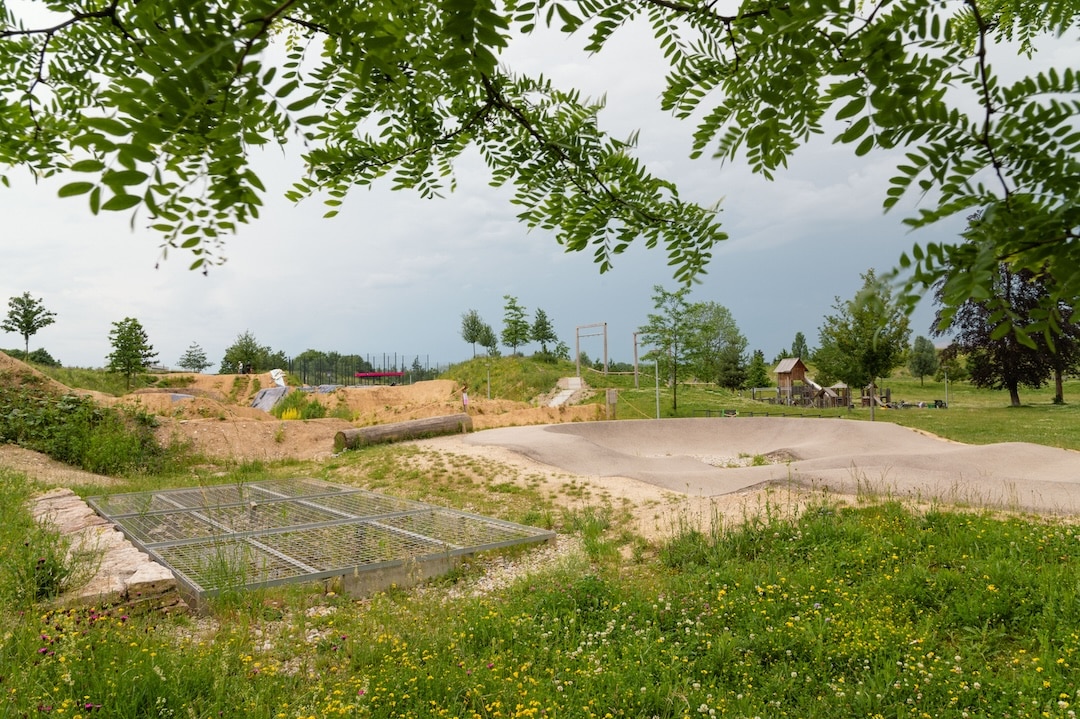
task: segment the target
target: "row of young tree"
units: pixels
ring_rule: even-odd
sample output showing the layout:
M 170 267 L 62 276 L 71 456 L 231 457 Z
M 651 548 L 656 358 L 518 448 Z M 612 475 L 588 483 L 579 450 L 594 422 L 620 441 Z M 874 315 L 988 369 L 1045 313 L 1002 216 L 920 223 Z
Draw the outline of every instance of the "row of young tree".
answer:
M 497 336 L 491 325 L 484 321 L 476 309 L 470 309 L 462 315 L 461 338 L 472 346 L 473 356 L 475 358 L 477 345 L 485 349 L 490 357 L 500 356 L 500 339 L 502 345 L 510 349 L 513 355 L 517 355 L 520 348 L 532 342 L 540 343 L 540 355 L 544 357 L 570 360 L 569 346 L 558 338 L 551 320 L 543 309 L 537 309 L 531 322 L 528 318 L 527 310 L 515 296 L 504 295 L 504 315 L 501 333 Z

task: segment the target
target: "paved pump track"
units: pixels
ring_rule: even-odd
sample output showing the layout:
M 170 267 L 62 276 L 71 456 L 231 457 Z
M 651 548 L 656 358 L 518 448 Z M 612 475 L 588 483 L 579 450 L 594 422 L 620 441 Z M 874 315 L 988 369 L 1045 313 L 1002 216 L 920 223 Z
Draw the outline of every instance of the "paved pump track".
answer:
M 341 578 L 350 592 L 361 593 L 445 572 L 457 558 L 480 551 L 553 539 L 553 532 L 312 479 L 289 479 L 99 496 L 86 500 L 98 513 L 115 523 L 131 542 L 174 572 L 190 604 L 232 589 L 250 589 L 294 582 Z
M 577 423 L 493 429 L 468 435 L 466 443 L 502 447 L 568 472 L 586 476 L 632 478 L 682 494 L 705 497 L 729 494 L 782 483 L 849 494 L 861 491 L 1042 513 L 1080 514 L 1080 452 L 1024 443 L 1004 443 L 976 446 L 947 441 L 890 423 L 828 418 L 726 417 Z M 762 466 L 740 466 L 747 457 L 761 457 Z

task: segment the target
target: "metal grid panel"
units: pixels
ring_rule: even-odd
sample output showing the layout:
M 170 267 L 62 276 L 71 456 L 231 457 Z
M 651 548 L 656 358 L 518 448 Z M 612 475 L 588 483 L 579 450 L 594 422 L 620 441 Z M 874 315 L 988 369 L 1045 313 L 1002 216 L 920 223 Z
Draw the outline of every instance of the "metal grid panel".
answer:
M 418 534 L 458 547 L 467 546 L 482 546 L 499 544 L 528 537 L 535 529 L 518 525 L 504 524 L 484 518 L 442 509 L 431 509 L 427 511 L 399 516 L 380 520 L 380 524 L 407 532 Z
M 112 521 L 137 545 L 176 574 L 179 580 L 195 595 L 215 594 L 225 589 L 251 587 L 318 579 L 515 544 L 545 541 L 555 536 L 552 532 L 316 480 L 301 478 L 95 497 L 86 500 L 101 514 Z
M 354 491 L 347 487 L 310 479 L 293 479 L 269 480 L 259 482 L 209 486 L 151 492 L 120 494 L 93 498 L 100 512 L 110 516 L 187 508 L 206 508 L 234 504 L 269 501 L 275 499 L 294 497 L 307 497 L 319 495 Z
M 342 518 L 341 514 L 314 506 L 309 503 L 293 500 L 276 500 L 269 503 L 216 507 L 204 509 L 149 513 L 124 516 L 120 518 L 125 530 L 135 539 L 146 544 L 163 543 L 195 538 L 212 537 L 230 533 L 241 533 L 333 521 Z

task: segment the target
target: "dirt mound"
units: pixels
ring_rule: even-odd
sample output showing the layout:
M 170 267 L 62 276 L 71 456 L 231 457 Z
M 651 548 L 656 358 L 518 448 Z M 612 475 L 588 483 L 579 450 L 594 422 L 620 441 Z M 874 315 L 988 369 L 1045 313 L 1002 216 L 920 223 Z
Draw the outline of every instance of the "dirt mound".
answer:
M 91 395 L 103 405 L 120 407 L 156 416 L 160 424 L 156 435 L 165 444 L 182 443 L 207 457 L 243 461 L 293 458 L 310 459 L 332 454 L 334 434 L 344 429 L 440 416 L 462 412 L 461 386 L 450 380 L 435 380 L 406 385 L 382 385 L 318 388 L 303 388 L 309 398 L 324 405 L 335 419 L 283 421 L 250 405 L 260 390 L 275 386 L 270 373 L 247 375 L 226 374 L 172 373 L 156 375 L 158 385 L 119 397 L 69 388 L 22 362 L 0 352 L 0 378 L 9 386 L 35 384 L 57 394 L 74 393 Z M 603 419 L 597 405 L 551 407 L 539 407 L 523 402 L 471 396 L 468 409 L 476 429 Z
M 168 445 L 181 442 L 205 457 L 237 461 L 271 461 L 287 459 L 319 459 L 331 456 L 334 451 L 334 436 L 340 431 L 354 427 L 349 422 L 337 419 L 279 421 L 270 417 L 270 421 L 245 419 L 229 420 L 205 419 L 189 420 L 163 419 L 156 432 L 159 441 Z
M 31 386 L 40 387 L 53 394 L 61 395 L 71 393 L 75 391 L 50 378 L 31 366 L 0 351 L 0 383 L 7 387 L 26 387 Z

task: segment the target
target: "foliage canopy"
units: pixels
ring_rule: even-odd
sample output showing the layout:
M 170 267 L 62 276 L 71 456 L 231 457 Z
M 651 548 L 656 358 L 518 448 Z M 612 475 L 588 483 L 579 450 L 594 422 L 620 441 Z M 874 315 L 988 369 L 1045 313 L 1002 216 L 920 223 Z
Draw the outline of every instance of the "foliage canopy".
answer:
M 56 313 L 48 310 L 44 306 L 42 300 L 34 298 L 27 291 L 20 296 L 11 297 L 8 302 L 9 308 L 7 315 L 0 326 L 4 331 L 17 333 L 24 338 L 24 358 L 29 357 L 29 338 L 35 334 L 41 329 L 55 322 Z
M 898 308 L 888 287 L 884 286 L 872 269 L 862 275 L 863 287 L 857 296 L 844 302 L 837 296 L 834 306 L 835 314 L 827 316 L 819 331 L 819 346 L 814 357 L 821 384 L 830 384 L 837 378 L 855 390 L 864 387 L 880 378 L 889 376 L 892 370 L 903 363 L 910 336 L 909 320 Z
M 157 355 L 149 341 L 147 333 L 139 321 L 134 318 L 128 317 L 114 323 L 109 335 L 112 351 L 107 358 L 107 370 L 123 375 L 129 388 L 133 377 L 146 371 Z
M 255 148 L 300 140 L 308 170 L 288 196 L 324 195 L 332 216 L 351 190 L 385 178 L 430 198 L 455 187 L 455 163 L 470 146 L 478 149 L 496 186 L 510 185 L 524 223 L 553 231 L 566 250 L 591 250 L 602 271 L 633 241 L 664 248 L 677 281 L 688 281 L 704 270 L 715 244 L 726 238 L 713 210 L 685 202 L 671 183 L 648 172 L 632 154 L 636 138 L 615 140 L 597 122 L 603 104 L 499 64 L 513 38 L 543 25 L 583 37 L 586 50 L 599 53 L 618 31 L 631 23 L 648 22 L 670 67 L 660 107 L 695 125 L 692 155 L 745 160 L 754 171 L 770 178 L 813 136 L 827 133 L 857 156 L 888 150 L 898 159 L 883 205 L 888 210 L 910 196 L 923 204 L 905 223 L 916 228 L 977 209 L 985 214 L 978 246 L 933 242 L 899 259 L 910 275 L 903 299 L 913 305 L 926 287 L 944 278 L 943 300 L 952 307 L 991 291 L 998 263 L 1055 277 L 1055 299 L 1080 297 L 1080 128 L 1080 72 L 1061 61 L 1027 62 L 1043 42 L 1077 31 L 1080 1 L 986 0 L 761 3 L 673 0 L 372 0 L 363 3 L 250 0 L 192 3 L 169 0 L 109 0 L 94 4 L 57 0 L 45 20 L 20 6 L 0 5 L 0 165 L 71 176 L 60 195 L 84 198 L 91 211 L 139 212 L 163 238 L 163 248 L 192 251 L 196 268 L 220 258 L 222 238 L 258 216 L 265 187 L 249 161 Z M 945 278 L 945 266 L 966 268 Z

